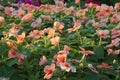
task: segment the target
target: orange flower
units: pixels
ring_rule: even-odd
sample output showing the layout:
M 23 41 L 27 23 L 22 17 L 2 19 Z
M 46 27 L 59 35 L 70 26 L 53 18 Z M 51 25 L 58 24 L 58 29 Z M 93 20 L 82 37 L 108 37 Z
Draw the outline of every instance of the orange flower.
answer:
M 40 58 L 39 66 L 40 64 L 40 66 L 46 63 L 47 61 L 47 60 L 45 56 L 42 56 L 42 58 Z
M 71 65 L 69 63 L 65 62 L 66 63 L 60 63 L 60 67 L 61 69 L 66 71 L 69 72 L 71 68 Z
M 33 20 L 33 16 L 32 13 L 30 13 L 26 14 L 25 16 L 23 16 L 21 20 L 23 21 L 21 22 L 28 22 L 32 20 Z
M 46 37 L 50 38 L 53 38 L 55 34 L 55 30 L 51 28 L 49 28 L 48 32 L 48 36 Z
M 84 48 L 81 48 L 81 53 L 85 55 L 94 54 L 94 52 L 89 50 L 85 50 Z
M 48 66 L 45 66 L 44 71 L 46 73 L 44 77 L 44 79 L 50 79 L 52 76 L 55 70 L 55 64 L 51 64 L 50 66 L 46 65 Z
M 15 49 L 16 49 L 16 48 L 12 42 L 6 42 L 6 43 L 10 48 Z
M 80 0 L 75 0 L 75 4 L 79 5 L 80 4 Z
M 25 33 L 23 32 L 22 34 L 17 36 L 17 42 L 18 44 L 23 42 L 25 37 Z
M 50 39 L 51 43 L 51 44 L 55 46 L 59 44 L 60 40 L 60 37 L 56 36 L 56 37 Z
M 105 68 L 112 69 L 113 67 L 109 65 L 108 64 L 103 62 L 102 64 L 97 66 L 97 68 Z
M 11 58 L 19 58 L 20 57 L 20 53 L 16 52 L 14 49 L 10 49 L 8 53 L 8 57 Z
M 5 21 L 4 17 L 0 16 L 0 24 L 5 22 Z

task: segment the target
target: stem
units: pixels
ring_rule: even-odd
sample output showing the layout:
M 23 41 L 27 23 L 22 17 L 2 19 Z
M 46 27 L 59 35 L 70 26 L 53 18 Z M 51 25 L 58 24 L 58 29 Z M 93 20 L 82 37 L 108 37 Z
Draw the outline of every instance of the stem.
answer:
M 84 58 L 85 58 L 85 54 L 83 54 L 82 59 L 81 57 L 80 63 L 83 62 Z
M 79 42 L 82 44 L 82 42 L 81 35 L 80 35 L 78 30 L 76 30 L 76 34 L 77 32 Z
M 101 45 L 102 39 L 100 36 L 99 45 L 100 46 Z

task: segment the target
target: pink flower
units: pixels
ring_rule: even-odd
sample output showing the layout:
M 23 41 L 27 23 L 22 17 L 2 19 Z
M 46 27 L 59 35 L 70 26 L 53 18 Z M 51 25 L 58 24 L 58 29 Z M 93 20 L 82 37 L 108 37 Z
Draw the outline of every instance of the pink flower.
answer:
M 112 22 L 116 22 L 116 23 L 120 21 L 120 15 L 118 14 L 114 14 L 110 20 Z
M 66 63 L 60 63 L 60 67 L 61 69 L 66 71 L 69 72 L 71 68 L 71 65 L 69 63 L 65 62 Z
M 120 2 L 118 3 L 116 3 L 114 7 L 116 9 L 120 9 Z
M 37 27 L 41 24 L 42 20 L 41 18 L 37 18 L 34 22 L 33 21 L 31 25 L 34 29 L 35 28 Z
M 65 44 L 64 49 L 65 53 L 68 54 L 69 54 L 70 48 L 66 45 Z
M 45 66 L 44 70 L 45 74 L 44 79 L 50 79 L 52 76 L 55 70 L 55 64 L 51 64 L 50 66 L 46 65 L 48 66 Z
M 80 4 L 80 0 L 75 0 L 75 4 L 79 5 Z
M 54 28 L 58 30 L 60 32 L 62 32 L 62 30 L 64 27 L 64 23 L 56 21 L 55 23 L 54 21 Z
M 37 39 L 42 37 L 43 36 L 43 32 L 44 31 L 34 30 L 30 32 L 28 37 L 36 38 Z
M 100 23 L 99 22 L 95 22 L 91 25 L 95 28 L 99 28 L 100 27 Z
M 116 29 L 118 28 L 113 28 L 115 29 L 112 29 L 112 37 L 110 38 L 116 38 L 120 36 L 120 30 Z
M 97 68 L 103 68 L 112 69 L 113 67 L 109 65 L 108 64 L 103 62 L 103 63 L 97 66 Z
M 98 74 L 99 72 L 94 68 L 92 64 L 88 64 L 88 68 L 93 72 Z
M 114 47 L 112 46 L 118 47 L 120 43 L 118 42 L 120 42 L 120 38 L 115 38 L 117 39 L 112 40 L 111 44 L 109 44 L 105 47 Z
M 83 55 L 87 55 L 91 54 L 89 55 L 94 54 L 94 52 L 89 50 L 85 50 L 84 48 L 81 48 L 81 52 Z
M 113 54 L 119 54 L 120 52 L 120 50 L 119 50 L 107 49 L 108 55 Z
M 0 16 L 0 24 L 5 22 L 5 21 L 4 17 Z
M 21 54 L 15 51 L 14 49 L 10 49 L 8 53 L 8 57 L 11 58 L 19 58 Z
M 28 22 L 33 20 L 33 14 L 31 13 L 26 14 L 25 16 L 23 16 L 21 20 L 23 21 L 21 22 Z
M 109 31 L 107 30 L 98 30 L 97 33 L 99 37 L 100 35 L 100 37 L 105 39 L 109 37 L 108 33 L 109 35 Z
M 43 55 L 41 59 L 40 57 L 40 61 L 39 64 L 40 66 L 46 63 L 47 62 L 47 58 L 44 56 Z
M 41 15 L 42 18 L 46 20 L 52 20 L 51 16 L 49 15 Z

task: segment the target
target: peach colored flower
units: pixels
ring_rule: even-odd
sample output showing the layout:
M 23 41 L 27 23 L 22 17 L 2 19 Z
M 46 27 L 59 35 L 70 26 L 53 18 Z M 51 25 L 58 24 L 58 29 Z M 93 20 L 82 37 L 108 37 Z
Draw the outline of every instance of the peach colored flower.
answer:
M 65 53 L 68 54 L 69 54 L 70 48 L 66 45 L 65 44 L 64 49 Z
M 16 49 L 16 48 L 13 43 L 14 42 L 9 42 L 9 41 L 5 43 L 12 49 Z
M 55 23 L 54 21 L 54 28 L 58 30 L 60 32 L 62 32 L 63 27 L 64 29 L 64 24 L 65 23 L 56 21 Z
M 75 0 L 75 4 L 79 5 L 80 4 L 80 0 Z
M 114 47 L 112 46 L 118 47 L 120 43 L 118 42 L 120 42 L 120 38 L 115 38 L 117 39 L 112 40 L 112 42 L 105 47 Z
M 5 22 L 5 21 L 4 17 L 0 16 L 0 24 Z
M 99 72 L 94 68 L 92 64 L 88 64 L 88 68 L 93 72 L 98 74 Z
M 42 18 L 46 20 L 52 20 L 52 19 L 50 15 L 41 15 L 41 19 Z
M 107 30 L 98 30 L 97 33 L 97 35 L 104 39 L 108 38 L 109 36 L 109 31 Z
M 116 29 L 118 28 L 113 28 L 115 29 L 112 29 L 112 34 L 111 38 L 116 38 L 120 36 L 120 30 Z
M 55 30 L 51 28 L 49 28 L 48 33 L 47 31 L 48 35 L 47 37 L 49 38 L 53 38 L 55 34 Z
M 119 54 L 120 52 L 120 50 L 119 50 L 107 49 L 108 55 L 113 54 Z
M 50 79 L 52 76 L 55 70 L 55 64 L 51 64 L 50 66 L 46 65 L 48 66 L 45 66 L 44 70 L 45 74 L 44 79 Z
M 69 63 L 65 62 L 64 63 L 60 63 L 60 67 L 61 69 L 66 71 L 69 72 L 71 68 L 71 65 Z
M 56 36 L 56 37 L 50 39 L 51 43 L 51 44 L 55 46 L 59 44 L 60 40 L 60 37 Z
M 19 58 L 20 57 L 20 53 L 16 52 L 14 49 L 10 49 L 8 53 L 8 57 L 11 58 Z
M 47 62 L 47 58 L 44 56 L 43 55 L 41 59 L 40 57 L 40 61 L 39 64 L 40 66 L 43 65 Z
M 70 32 L 78 30 L 81 26 L 81 24 L 80 20 L 75 20 L 77 19 L 73 18 L 74 24 L 73 28 L 69 28 L 68 30 L 69 34 Z
M 23 42 L 25 38 L 25 33 L 23 32 L 22 34 L 17 36 L 16 39 L 17 37 L 17 42 L 18 44 Z
M 33 20 L 33 14 L 31 13 L 27 13 L 29 14 L 24 15 L 21 20 L 23 22 L 28 22 Z
M 44 33 L 41 29 L 40 31 L 38 30 L 34 30 L 29 33 L 29 37 L 32 37 L 37 39 L 42 37 Z
M 73 6 L 72 6 L 68 8 L 64 8 L 63 11 L 66 15 L 75 14 L 75 10 Z
M 42 20 L 41 18 L 37 18 L 34 22 L 33 21 L 31 25 L 34 29 L 35 28 L 37 27 L 41 24 Z
M 89 50 L 85 50 L 84 48 L 79 48 L 81 49 L 81 53 L 84 55 L 88 55 L 91 54 L 89 55 L 94 54 L 94 52 Z
M 98 65 L 97 68 L 104 68 L 110 69 L 114 68 L 106 63 L 102 62 L 102 64 Z
M 86 12 L 86 10 L 84 9 L 82 10 L 78 10 L 76 13 L 77 18 L 78 17 L 85 16 Z

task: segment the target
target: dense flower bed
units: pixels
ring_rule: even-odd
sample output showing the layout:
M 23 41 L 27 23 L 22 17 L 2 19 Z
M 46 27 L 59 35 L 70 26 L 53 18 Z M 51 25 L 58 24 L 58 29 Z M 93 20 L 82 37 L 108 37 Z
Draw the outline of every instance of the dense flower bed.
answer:
M 0 6 L 0 35 L 0 76 L 8 78 L 11 80 L 41 80 L 45 79 L 56 80 L 120 80 L 120 53 L 120 22 L 120 3 L 116 3 L 114 7 L 103 4 L 101 6 L 94 4 L 86 4 L 86 9 L 81 9 L 79 5 L 79 0 L 76 0 L 76 7 L 68 7 L 61 1 L 55 1 L 55 5 L 42 5 L 39 7 L 27 4 L 23 4 L 15 8 L 11 7 L 6 7 Z

